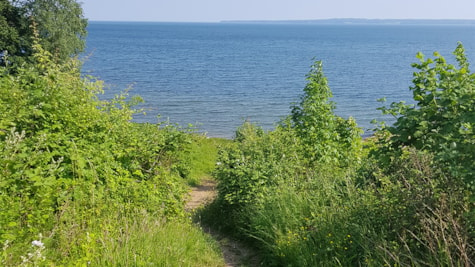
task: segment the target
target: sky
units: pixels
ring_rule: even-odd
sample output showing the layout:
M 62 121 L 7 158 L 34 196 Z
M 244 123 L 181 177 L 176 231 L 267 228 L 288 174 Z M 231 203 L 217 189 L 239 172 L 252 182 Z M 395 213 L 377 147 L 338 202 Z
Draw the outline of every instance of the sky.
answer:
M 339 18 L 393 19 L 475 19 L 475 0 L 79 0 L 82 4 L 86 18 L 92 21 L 148 21 L 171 22 L 217 22 L 225 20 L 305 20 Z

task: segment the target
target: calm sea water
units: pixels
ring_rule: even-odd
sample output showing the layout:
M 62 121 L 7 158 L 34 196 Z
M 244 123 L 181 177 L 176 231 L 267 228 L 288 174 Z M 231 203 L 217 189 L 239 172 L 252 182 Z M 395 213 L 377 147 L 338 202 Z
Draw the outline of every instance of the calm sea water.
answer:
M 172 23 L 130 23 L 90 22 L 86 53 L 90 55 L 83 66 L 83 72 L 104 80 L 109 85 L 104 97 L 111 97 L 132 85 L 131 94 L 142 96 L 146 102 L 139 107 L 147 109 L 147 115 L 136 116 L 135 120 L 141 122 L 158 122 L 157 116 L 185 126 L 190 123 L 198 126 L 199 131 L 214 137 L 232 137 L 236 128 L 245 120 L 250 120 L 270 130 L 283 117 L 289 114 L 291 104 L 298 101 L 306 82 L 304 77 L 315 59 L 321 60 L 337 106 L 336 113 L 344 117 L 353 116 L 359 125 L 365 129 L 372 128 L 371 119 L 386 120 L 376 108 L 382 105 L 376 99 L 387 96 L 388 102 L 411 99 L 409 88 L 414 70 L 409 65 L 417 61 L 415 55 L 419 50 L 429 57 L 436 50 L 452 61 L 452 52 L 460 40 L 465 46 L 470 62 L 475 62 L 475 26 L 464 26 L 350 25 L 270 24 L 236 24 L 216 23 L 212 24 Z

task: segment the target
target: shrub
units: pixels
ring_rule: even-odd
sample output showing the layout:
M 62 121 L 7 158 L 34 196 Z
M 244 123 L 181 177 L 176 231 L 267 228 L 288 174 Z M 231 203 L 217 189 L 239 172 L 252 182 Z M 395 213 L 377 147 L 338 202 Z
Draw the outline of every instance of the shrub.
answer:
M 235 143 L 226 149 L 221 151 L 218 159 L 219 163 L 215 172 L 215 176 L 219 182 L 218 187 L 219 198 L 225 205 L 239 207 L 255 203 L 266 194 L 267 190 L 277 185 L 284 180 L 290 183 L 298 163 L 297 149 L 295 137 L 289 132 L 282 130 L 266 133 L 258 127 L 247 122 L 237 130 Z
M 31 239 L 43 234 L 46 251 L 56 257 L 50 261 L 58 260 L 57 264 L 74 263 L 80 265 L 98 256 L 99 246 L 98 238 L 105 232 L 121 228 L 105 218 L 119 214 L 126 217 L 140 216 L 140 211 L 168 219 L 184 216 L 183 197 L 185 190 L 182 176 L 187 175 L 185 158 L 182 153 L 189 144 L 188 136 L 176 127 L 157 124 L 137 124 L 130 121 L 135 111 L 132 107 L 140 98 L 127 99 L 127 94 L 122 94 L 109 101 L 100 101 L 96 95 L 102 91 L 102 83 L 89 78 L 81 78 L 77 61 L 72 60 L 66 64 L 55 64 L 51 59 L 51 55 L 36 44 L 35 64 L 16 69 L 15 74 L 0 75 L 0 207 L 0 244 L 8 243 L 2 257 L 2 265 L 16 265 L 20 259 L 18 254 L 30 247 Z
M 393 161 L 388 169 L 374 169 L 378 183 L 373 185 L 365 191 L 362 204 L 354 216 L 362 219 L 359 223 L 366 226 L 368 230 L 365 251 L 372 252 L 366 256 L 369 260 L 390 265 L 411 266 L 471 266 L 475 251 L 473 240 L 470 236 L 470 221 L 465 215 L 470 208 L 470 204 L 462 185 L 449 176 L 437 165 L 430 153 L 418 151 L 413 148 L 406 148 L 398 158 Z
M 413 265 L 472 265 L 471 259 L 474 255 L 473 243 L 475 235 L 473 230 L 474 164 L 473 166 L 475 146 L 473 131 L 475 109 L 475 74 L 470 72 L 468 63 L 463 46 L 459 43 L 454 53 L 458 67 L 450 64 L 438 53 L 434 53 L 435 59 L 425 59 L 421 52 L 416 57 L 421 61 L 412 65 L 419 71 L 414 73 L 412 91 L 415 105 L 408 105 L 403 102 L 393 103 L 388 107 L 381 108 L 385 114 L 390 114 L 398 118 L 393 126 L 383 127 L 378 133 L 378 145 L 373 151 L 371 161 L 376 162 L 377 167 L 370 172 L 373 180 L 379 205 L 387 208 L 374 218 L 386 217 L 397 223 L 391 231 L 398 234 L 389 238 L 393 243 L 379 246 L 385 251 L 388 262 Z
M 327 80 L 323 73 L 322 61 L 317 61 L 311 68 L 310 72 L 307 75 L 307 84 L 302 95 L 300 104 L 292 107 L 289 123 L 296 133 L 301 142 L 303 150 L 301 155 L 310 162 L 332 163 L 336 166 L 346 166 L 357 163 L 359 159 L 361 136 L 362 132 L 352 117 L 346 120 L 334 114 L 335 103 L 329 100 L 333 95 L 328 85 Z
M 339 263 L 335 258 L 343 259 L 342 255 L 351 256 L 346 246 L 329 243 L 327 233 L 346 233 L 349 227 L 343 220 L 340 224 L 337 220 L 346 218 L 348 214 L 344 204 L 354 188 L 350 176 L 362 156 L 360 130 L 352 119 L 345 120 L 333 114 L 334 104 L 329 100 L 331 93 L 322 71 L 321 62 L 317 62 L 310 71 L 300 106 L 294 106 L 291 114 L 272 131 L 268 132 L 246 121 L 237 131 L 233 146 L 221 151 L 215 175 L 218 181 L 218 198 L 210 209 L 213 215 L 223 218 L 221 226 L 240 234 L 257 243 L 263 250 L 267 264 L 305 266 L 332 264 Z M 344 243 L 347 233 L 337 237 Z M 348 257 L 347 262 L 355 262 L 354 258 Z M 324 214 L 323 218 L 316 214 Z M 322 218 L 330 220 L 325 222 Z
M 413 85 L 411 89 L 416 105 L 407 105 L 403 102 L 393 103 L 388 107 L 382 108 L 383 112 L 397 117 L 397 121 L 391 126 L 386 128 L 391 134 L 388 144 L 394 151 L 400 151 L 401 147 L 410 146 L 423 150 L 433 152 L 436 160 L 445 166 L 456 177 L 464 177 L 468 186 L 473 189 L 475 185 L 473 178 L 475 174 L 474 164 L 475 136 L 473 129 L 475 125 L 475 73 L 470 72 L 469 65 L 463 45 L 459 43 L 454 53 L 459 68 L 449 63 L 438 53 L 434 53 L 435 59 L 425 59 L 421 52 L 416 57 L 421 61 L 412 65 L 419 71 L 414 74 Z

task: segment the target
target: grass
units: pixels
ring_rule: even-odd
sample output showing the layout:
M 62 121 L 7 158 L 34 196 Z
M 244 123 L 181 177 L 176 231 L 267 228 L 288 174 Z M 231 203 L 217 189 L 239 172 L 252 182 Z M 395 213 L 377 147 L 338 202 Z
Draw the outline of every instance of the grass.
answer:
M 219 138 L 211 138 L 201 135 L 194 135 L 189 154 L 190 160 L 190 175 L 188 181 L 189 185 L 195 186 L 199 184 L 202 179 L 210 179 L 215 168 L 218 155 L 218 152 L 221 147 L 224 147 L 232 141 L 227 139 Z
M 91 262 L 91 266 L 224 266 L 224 261 L 216 241 L 202 231 L 199 227 L 186 218 L 167 222 L 160 218 L 154 218 L 141 214 L 135 218 L 129 217 L 125 218 L 120 222 L 121 231 L 112 234 L 104 231 L 101 240 L 103 247 L 102 256 L 95 259 Z M 204 179 L 212 179 L 211 175 L 215 167 L 220 147 L 226 146 L 231 141 L 219 138 L 211 138 L 201 135 L 193 135 L 188 153 L 190 174 L 187 182 L 191 185 L 197 185 Z
M 202 231 L 199 226 L 193 223 L 190 218 L 179 217 L 174 219 L 168 220 L 159 214 L 153 215 L 149 213 L 137 211 L 125 213 L 111 206 L 109 212 L 90 217 L 90 212 L 82 207 L 69 207 L 67 222 L 59 223 L 52 232 L 44 233 L 43 237 L 33 236 L 30 241 L 26 241 L 21 245 L 14 243 L 0 244 L 4 250 L 0 256 L 0 266 L 17 266 L 23 261 L 21 257 L 27 257 L 24 266 L 69 266 L 73 265 L 86 266 L 225 266 L 224 260 L 218 244 L 212 237 Z M 212 179 L 211 174 L 216 166 L 216 162 L 219 148 L 228 144 L 230 140 L 215 138 L 210 138 L 200 135 L 193 135 L 188 155 L 191 179 L 186 180 L 189 185 L 199 184 L 202 179 Z M 44 244 L 44 248 L 39 249 L 31 245 L 32 240 L 41 240 Z
M 165 222 L 163 219 L 150 217 L 141 215 L 135 218 L 124 218 L 121 231 L 111 235 L 105 232 L 102 241 L 104 248 L 101 257 L 91 262 L 91 266 L 219 266 L 224 266 L 224 261 L 218 245 L 212 237 L 206 234 L 196 225 L 187 219 L 183 219 Z M 215 168 L 219 149 L 232 141 L 220 138 L 211 138 L 201 135 L 193 135 L 189 151 L 190 173 L 187 183 L 192 186 L 197 185 L 204 179 L 212 179 L 212 173 Z
M 45 236 L 31 238 L 42 243 L 40 247 L 34 243 L 24 244 L 22 252 L 18 250 L 14 243 L 2 243 L 3 251 L 0 255 L 0 266 L 117 266 L 207 266 L 216 267 L 225 265 L 222 254 L 216 241 L 206 234 L 188 218 L 184 218 L 166 221 L 165 219 L 145 213 L 136 213 L 125 216 L 110 216 L 96 220 L 90 224 L 66 225 L 55 233 L 45 233 Z
M 218 246 L 216 242 L 209 236 L 203 233 L 199 228 L 188 221 L 176 221 L 164 222 L 158 219 L 144 217 L 139 220 L 128 221 L 124 222 L 124 229 L 116 235 L 108 236 L 103 239 L 104 245 L 104 251 L 103 256 L 94 260 L 90 266 L 224 266 L 224 261 Z

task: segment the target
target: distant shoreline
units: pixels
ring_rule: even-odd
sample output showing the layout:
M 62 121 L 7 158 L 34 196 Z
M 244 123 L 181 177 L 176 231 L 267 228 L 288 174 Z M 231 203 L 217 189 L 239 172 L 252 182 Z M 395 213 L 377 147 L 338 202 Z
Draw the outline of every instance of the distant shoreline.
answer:
M 348 18 L 346 19 L 327 19 L 305 20 L 229 20 L 204 22 L 200 22 L 158 21 L 129 21 L 89 20 L 89 22 L 96 23 L 104 23 L 109 24 L 113 23 L 124 24 L 134 23 L 143 24 L 143 23 L 150 24 L 160 23 L 169 24 L 285 24 L 308 25 L 383 25 L 381 26 L 390 25 L 429 25 L 465 26 L 475 26 L 475 19 L 352 19 Z
M 475 20 L 461 19 L 351 19 L 328 19 L 306 20 L 224 20 L 219 23 L 257 23 L 280 24 L 309 24 L 332 25 L 475 25 Z

